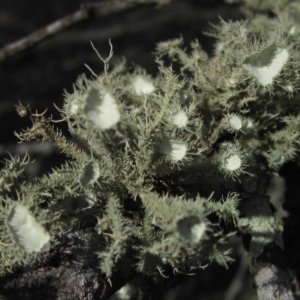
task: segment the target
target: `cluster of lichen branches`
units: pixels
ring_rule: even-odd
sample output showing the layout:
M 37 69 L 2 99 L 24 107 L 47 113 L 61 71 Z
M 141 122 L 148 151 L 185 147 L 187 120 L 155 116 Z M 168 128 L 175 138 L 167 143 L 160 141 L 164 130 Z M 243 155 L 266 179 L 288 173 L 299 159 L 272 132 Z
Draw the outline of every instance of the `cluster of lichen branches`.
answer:
M 228 239 L 238 227 L 247 227 L 253 233 L 259 233 L 251 239 L 250 251 L 255 257 L 261 254 L 266 243 L 275 242 L 282 246 L 281 234 L 282 226 L 270 209 L 265 187 L 258 182 L 262 172 L 266 179 L 287 161 L 295 159 L 299 146 L 300 115 L 296 112 L 300 109 L 297 91 L 300 86 L 299 55 L 296 50 L 299 41 L 293 13 L 293 6 L 286 3 L 284 18 L 269 19 L 259 16 L 250 22 L 222 22 L 211 35 L 216 38 L 214 54 L 210 58 L 195 40 L 188 50 L 184 50 L 182 38 L 160 43 L 156 47 L 158 74 L 154 79 L 138 66 L 129 74 L 124 61 L 109 69 L 112 51 L 106 60 L 98 54 L 105 66 L 104 73 L 99 76 L 92 72 L 92 80 L 82 75 L 77 81 L 73 92 L 66 94 L 61 118 L 67 122 L 74 141 L 69 141 L 54 128 L 53 121 L 44 114 L 33 113 L 20 103 L 17 108 L 20 115 L 30 117 L 33 126 L 17 135 L 21 141 L 34 139 L 51 140 L 72 159 L 46 176 L 28 182 L 22 177 L 29 159 L 12 158 L 5 163 L 0 180 L 1 211 L 0 222 L 0 258 L 1 272 L 15 265 L 35 258 L 56 245 L 55 234 L 90 227 L 98 234 L 95 241 L 99 267 L 107 277 L 128 267 L 142 273 L 161 272 L 168 268 L 181 272 L 188 272 L 214 261 L 226 266 L 231 260 Z M 165 55 L 175 62 L 173 67 L 164 65 Z M 268 23 L 262 34 L 256 29 Z M 255 198 L 244 197 L 248 193 L 256 194 Z

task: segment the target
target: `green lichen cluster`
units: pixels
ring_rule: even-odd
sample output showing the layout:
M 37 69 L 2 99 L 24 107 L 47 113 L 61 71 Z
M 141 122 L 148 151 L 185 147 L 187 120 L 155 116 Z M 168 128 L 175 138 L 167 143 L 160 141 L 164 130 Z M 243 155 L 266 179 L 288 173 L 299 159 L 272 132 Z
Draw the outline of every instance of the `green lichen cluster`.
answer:
M 274 12 L 273 18 L 258 14 L 246 22 L 221 22 L 210 35 L 217 39 L 212 57 L 204 51 L 196 39 L 186 50 L 182 38 L 159 43 L 156 48 L 157 77 L 152 77 L 139 67 L 129 73 L 125 62 L 109 65 L 113 53 L 106 59 L 100 58 L 104 63 L 104 72 L 100 76 L 92 72 L 91 79 L 84 75 L 77 80 L 72 93 L 66 93 L 61 117 L 68 125 L 74 140 L 68 141 L 61 132 L 56 131 L 52 122 L 45 114 L 33 114 L 27 111 L 34 125 L 18 135 L 21 140 L 49 139 L 56 143 L 69 158 L 65 164 L 43 177 L 27 182 L 22 176 L 29 159 L 11 158 L 1 171 L 0 183 L 1 209 L 0 226 L 0 265 L 2 273 L 17 263 L 27 263 L 57 244 L 55 236 L 66 232 L 87 229 L 95 231 L 99 269 L 109 277 L 115 272 L 128 268 L 142 273 L 161 272 L 168 268 L 185 273 L 215 261 L 225 266 L 231 261 L 229 239 L 239 227 L 250 227 L 249 232 L 255 236 L 249 249 L 254 256 L 260 255 L 265 244 L 274 241 L 283 247 L 281 237 L 282 225 L 270 209 L 266 189 L 270 175 L 291 160 L 296 160 L 299 149 L 300 116 L 298 91 L 300 87 L 299 42 L 299 4 L 280 1 L 281 13 Z M 38 245 L 27 244 L 33 239 L 29 233 L 37 228 L 42 240 L 47 241 L 41 251 Z M 47 233 L 52 237 L 48 242 Z

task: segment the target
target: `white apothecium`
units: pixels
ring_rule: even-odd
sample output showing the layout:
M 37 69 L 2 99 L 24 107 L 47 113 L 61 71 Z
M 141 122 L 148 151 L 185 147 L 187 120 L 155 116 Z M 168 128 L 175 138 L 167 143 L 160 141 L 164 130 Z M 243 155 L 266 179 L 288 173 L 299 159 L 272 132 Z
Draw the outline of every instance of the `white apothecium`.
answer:
M 50 236 L 48 232 L 44 228 L 35 218 L 27 208 L 23 205 L 17 202 L 12 208 L 8 220 L 7 224 L 15 239 L 20 248 L 27 253 L 39 252 L 46 243 L 50 241 Z
M 192 244 L 195 244 L 199 242 L 203 236 L 206 230 L 206 224 L 202 221 L 196 216 L 189 216 L 183 218 L 178 221 L 176 226 L 179 233 L 185 240 Z
M 98 163 L 96 162 L 89 162 L 88 164 L 84 166 L 83 171 L 82 178 L 81 176 L 80 183 L 83 185 L 81 186 L 86 186 L 90 184 L 92 184 L 97 181 L 100 176 L 100 168 Z
M 227 177 L 227 176 L 233 178 L 240 176 L 243 173 L 247 173 L 244 169 L 248 166 L 246 162 L 246 155 L 237 144 L 233 144 L 229 142 L 221 144 L 221 149 L 217 156 L 217 160 L 220 171 Z
M 180 111 L 176 113 L 177 114 L 172 115 L 172 120 L 173 124 L 180 128 L 182 128 L 186 126 L 188 122 L 188 118 L 185 112 L 184 111 Z
M 228 171 L 233 172 L 238 170 L 242 165 L 242 161 L 238 154 L 233 154 L 229 156 L 225 159 L 225 167 Z
M 246 70 L 257 79 L 262 86 L 266 86 L 272 83 L 274 78 L 278 75 L 287 61 L 289 57 L 289 53 L 287 49 L 284 49 L 272 44 L 260 52 L 249 57 L 244 61 L 243 68 Z
M 70 102 L 69 107 L 69 111 L 71 115 L 74 115 L 78 113 L 79 109 L 79 103 L 77 99 L 72 99 Z
M 148 80 L 147 80 L 140 76 L 137 76 L 133 82 L 133 88 L 136 94 L 139 95 L 144 95 L 151 94 L 155 89 L 154 85 Z
M 95 89 L 91 89 L 88 94 L 86 98 L 85 113 L 87 118 L 97 127 L 102 130 L 108 129 L 117 124 L 120 120 L 120 114 L 115 98 L 113 98 L 111 94 L 107 92 L 101 93 Z
M 228 119 L 228 124 L 232 130 L 240 130 L 242 127 L 242 122 L 241 118 L 237 115 L 231 115 Z
M 163 141 L 160 147 L 161 152 L 169 156 L 172 160 L 177 161 L 182 160 L 186 154 L 187 148 L 185 144 L 181 142 L 170 140 L 166 140 L 164 141 Z

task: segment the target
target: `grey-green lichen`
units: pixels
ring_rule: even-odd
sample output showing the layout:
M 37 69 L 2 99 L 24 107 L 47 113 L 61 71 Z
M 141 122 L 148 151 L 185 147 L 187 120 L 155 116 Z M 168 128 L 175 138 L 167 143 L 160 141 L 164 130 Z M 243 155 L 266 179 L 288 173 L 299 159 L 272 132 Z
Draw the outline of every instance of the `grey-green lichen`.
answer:
M 231 260 L 228 238 L 239 228 L 248 226 L 253 237 L 249 250 L 255 257 L 261 254 L 266 243 L 275 242 L 283 247 L 281 238 L 282 226 L 268 206 L 266 182 L 273 172 L 291 160 L 296 160 L 300 141 L 300 104 L 297 92 L 300 88 L 299 71 L 299 46 L 298 22 L 291 28 L 291 23 L 295 21 L 291 7 L 296 5 L 280 1 L 285 18 L 263 19 L 260 15 L 248 22 L 221 22 L 210 35 L 217 39 L 212 57 L 205 53 L 197 40 L 191 43 L 189 50 L 184 50 L 182 38 L 159 43 L 156 48 L 158 72 L 154 78 L 137 66 L 130 74 L 124 62 L 109 67 L 112 51 L 108 59 L 102 59 L 105 66 L 104 73 L 100 75 L 93 74 L 91 79 L 84 75 L 79 77 L 72 93 L 66 93 L 64 105 L 61 109 L 62 119 L 67 122 L 74 141 L 68 142 L 44 114 L 31 114 L 32 127 L 18 135 L 22 141 L 36 138 L 51 139 L 72 159 L 43 177 L 27 183 L 22 176 L 27 159 L 13 158 L 5 164 L 0 177 L 1 217 L 0 222 L 0 271 L 5 271 L 16 263 L 27 262 L 29 256 L 35 258 L 43 251 L 55 246 L 55 235 L 80 228 L 92 228 L 97 234 L 99 248 L 96 252 L 100 270 L 109 277 L 119 268 L 126 265 L 138 272 L 162 272 L 169 267 L 178 272 L 186 272 L 214 261 L 226 266 Z M 29 231 L 37 229 L 41 238 L 39 244 L 33 244 Z M 266 22 L 272 29 L 264 27 L 264 35 L 257 33 L 257 25 Z M 15 223 L 15 215 L 24 215 L 25 221 Z M 164 63 L 165 55 L 174 63 L 173 67 Z M 26 224 L 29 236 L 21 224 Z

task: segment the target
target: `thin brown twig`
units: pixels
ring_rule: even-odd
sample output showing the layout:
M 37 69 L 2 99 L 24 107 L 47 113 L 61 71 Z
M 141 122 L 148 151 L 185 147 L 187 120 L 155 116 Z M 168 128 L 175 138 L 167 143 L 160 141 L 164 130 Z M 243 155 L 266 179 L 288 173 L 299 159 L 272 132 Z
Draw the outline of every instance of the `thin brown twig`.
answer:
M 50 24 L 45 26 L 25 37 L 17 41 L 7 45 L 0 49 L 0 63 L 13 56 L 19 53 L 36 45 L 44 40 L 77 24 L 82 22 L 95 16 L 108 14 L 126 10 L 130 9 L 140 4 L 139 2 L 131 0 L 113 0 L 109 1 L 100 3 L 93 3 L 81 5 L 80 9 Z M 153 3 L 153 1 L 149 0 L 149 4 Z
M 17 41 L 7 45 L 0 50 L 0 63 L 8 58 L 13 56 L 29 48 L 34 46 L 47 38 L 56 34 L 61 31 L 85 20 L 91 17 L 87 10 L 79 10 L 60 19 L 44 27 Z

